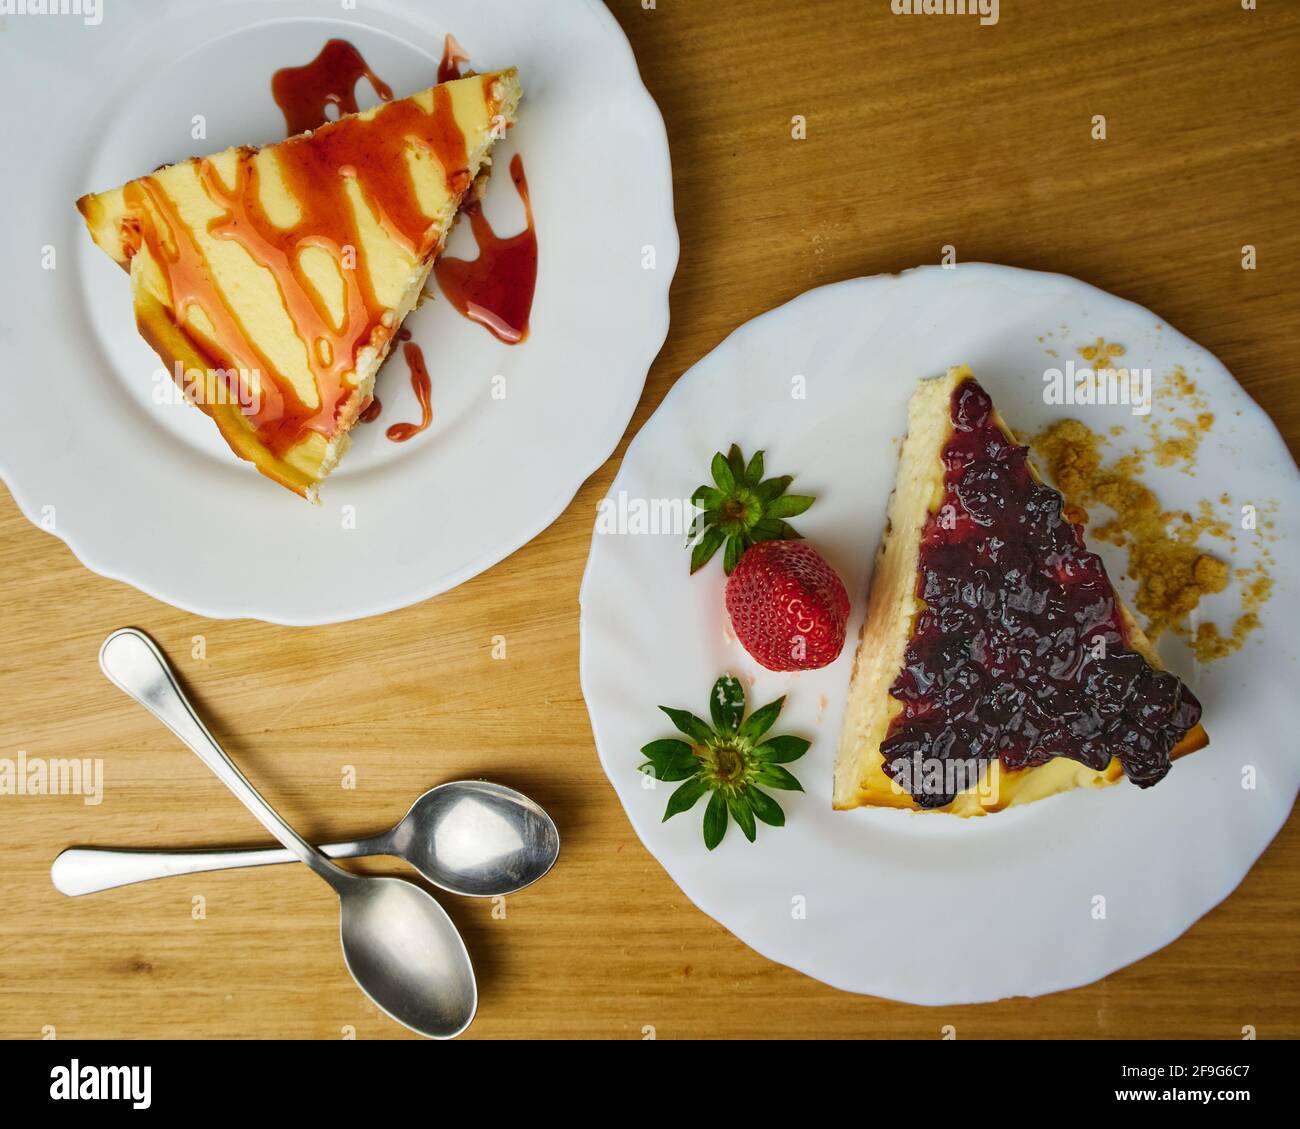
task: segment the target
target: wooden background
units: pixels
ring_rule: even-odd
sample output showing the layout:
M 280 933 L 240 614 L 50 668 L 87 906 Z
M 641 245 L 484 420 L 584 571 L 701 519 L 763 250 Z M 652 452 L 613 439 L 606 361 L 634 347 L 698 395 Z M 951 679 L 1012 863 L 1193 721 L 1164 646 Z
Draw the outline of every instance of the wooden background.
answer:
M 962 1036 L 1238 1037 L 1248 1023 L 1264 1037 L 1300 1036 L 1300 822 L 1293 818 L 1233 896 L 1165 950 L 1092 986 L 1042 999 L 930 1010 L 842 994 L 760 958 L 691 906 L 637 841 L 598 765 L 578 682 L 578 589 L 595 512 L 618 458 L 589 480 L 561 519 L 527 548 L 451 594 L 379 619 L 307 631 L 194 618 L 90 573 L 0 494 L 0 576 L 5 628 L 0 650 L 0 755 L 104 757 L 107 801 L 91 808 L 77 798 L 0 797 L 0 1035 L 244 1037 L 404 1036 L 353 988 L 339 956 L 334 897 L 301 867 L 180 879 L 72 901 L 53 891 L 47 867 L 63 846 L 261 843 L 260 828 L 199 762 L 99 675 L 96 648 L 109 630 L 128 623 L 147 629 L 169 651 L 218 736 L 282 813 L 308 835 L 345 838 L 390 824 L 426 786 L 479 774 L 525 789 L 553 812 L 565 839 L 562 861 L 546 882 L 509 900 L 504 921 L 482 903 L 446 898 L 475 958 L 483 1000 L 469 1037 L 657 1037 L 934 1036 L 948 1023 Z M 672 293 L 672 330 L 627 434 L 635 433 L 677 377 L 738 324 L 818 284 L 936 261 L 946 242 L 962 257 L 1067 272 L 1148 306 L 1222 358 L 1297 448 L 1300 437 L 1297 181 L 1300 176 L 1300 4 L 1265 0 L 1251 13 L 1236 0 L 1003 0 L 1000 24 L 985 28 L 969 17 L 892 17 L 887 0 L 657 0 L 613 0 L 671 136 L 682 257 Z M 1105 113 L 1110 139 L 1091 141 L 1090 118 Z M 1241 270 L 1240 248 L 1258 246 L 1259 270 Z M 508 660 L 491 660 L 491 636 L 508 637 Z M 807 140 L 790 139 L 793 114 L 807 116 Z M 341 788 L 343 765 L 356 766 L 359 787 Z M 196 635 L 206 638 L 206 659 L 188 658 Z M 193 896 L 206 899 L 206 920 L 191 918 Z

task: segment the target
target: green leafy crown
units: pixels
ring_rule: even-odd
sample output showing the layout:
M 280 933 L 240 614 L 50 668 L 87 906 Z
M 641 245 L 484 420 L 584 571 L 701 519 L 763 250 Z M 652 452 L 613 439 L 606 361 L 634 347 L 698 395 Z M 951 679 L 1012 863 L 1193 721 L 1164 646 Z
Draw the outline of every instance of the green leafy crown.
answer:
M 726 457 L 720 451 L 713 456 L 711 471 L 715 485 L 702 485 L 693 494 L 692 503 L 703 512 L 696 517 L 690 532 L 692 574 L 704 566 L 724 544 L 723 571 L 729 576 L 743 553 L 754 544 L 762 541 L 801 539 L 801 535 L 784 520 L 805 512 L 816 499 L 811 496 L 786 495 L 793 478 L 787 475 L 764 480 L 764 451 L 757 451 L 747 465 L 739 447 L 733 443 Z
M 689 740 L 665 739 L 651 742 L 640 749 L 648 761 L 639 768 L 662 782 L 684 782 L 670 795 L 663 820 L 692 808 L 707 793 L 711 793 L 704 815 L 702 838 L 710 851 L 721 842 L 731 817 L 751 843 L 756 838 L 756 819 L 776 828 L 785 824 L 783 808 L 758 785 L 773 789 L 803 791 L 797 779 L 783 766 L 802 757 L 811 743 L 797 736 L 777 736 L 762 740 L 783 709 L 784 696 L 745 716 L 746 695 L 742 684 L 728 673 L 719 678 L 713 687 L 710 705 L 712 725 L 688 711 L 659 707 Z

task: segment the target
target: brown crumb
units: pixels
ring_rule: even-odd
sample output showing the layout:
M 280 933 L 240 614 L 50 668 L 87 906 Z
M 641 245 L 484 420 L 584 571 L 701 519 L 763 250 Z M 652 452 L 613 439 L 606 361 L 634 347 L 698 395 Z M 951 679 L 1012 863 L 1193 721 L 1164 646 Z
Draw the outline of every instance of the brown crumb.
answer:
M 1224 590 L 1230 574 L 1228 566 L 1168 532 L 1169 516 L 1164 512 L 1156 495 L 1125 467 L 1103 468 L 1100 448 L 1104 441 L 1078 420 L 1061 420 L 1031 442 L 1044 460 L 1049 474 L 1073 508 L 1083 510 L 1100 501 L 1117 515 L 1094 532 L 1097 538 L 1128 547 L 1128 573 L 1138 584 L 1136 607 L 1146 620 L 1148 634 L 1153 638 L 1195 609 L 1203 595 Z
M 1199 662 L 1206 663 L 1220 659 L 1239 649 L 1248 635 L 1260 626 L 1259 618 L 1256 613 L 1250 612 L 1239 617 L 1234 624 L 1230 634 L 1225 637 L 1213 622 L 1205 622 L 1199 625 L 1195 634 L 1189 642 L 1192 650 Z
M 1089 494 L 1101 464 L 1100 441 L 1085 425 L 1076 420 L 1062 420 L 1032 442 L 1046 457 L 1052 476 L 1061 492 L 1071 501 Z
M 1145 617 L 1147 633 L 1154 639 L 1167 629 L 1185 637 L 1200 662 L 1220 658 L 1240 648 L 1246 637 L 1260 626 L 1259 608 L 1270 596 L 1273 583 L 1264 566 L 1273 560 L 1266 545 L 1261 545 L 1262 557 L 1254 564 L 1236 569 L 1242 613 L 1226 633 L 1213 623 L 1203 622 L 1192 633 L 1186 621 L 1205 595 L 1223 592 L 1234 575 L 1230 565 L 1197 546 L 1204 535 L 1237 544 L 1236 525 L 1217 514 L 1210 500 L 1200 500 L 1196 513 L 1164 511 L 1157 496 L 1139 479 L 1149 458 L 1160 468 L 1178 465 L 1191 475 L 1203 436 L 1212 429 L 1216 420 L 1199 388 L 1180 365 L 1160 382 L 1156 395 L 1171 416 L 1172 435 L 1153 422 L 1150 447 L 1135 449 L 1105 465 L 1101 449 L 1109 441 L 1077 420 L 1061 420 L 1031 442 L 1066 501 L 1062 514 L 1077 525 L 1087 524 L 1087 507 L 1100 502 L 1115 515 L 1092 530 L 1090 537 L 1128 549 L 1127 574 L 1137 583 L 1136 608 Z M 1123 346 L 1100 340 L 1077 351 L 1097 369 L 1109 366 L 1126 352 Z M 1225 508 L 1232 502 L 1226 491 L 1218 499 Z M 1112 426 L 1110 436 L 1117 437 L 1124 429 Z M 1274 523 L 1264 520 L 1260 528 L 1270 530 Z M 1265 514 L 1272 513 L 1276 505 L 1262 507 Z M 1194 418 L 1177 418 L 1183 411 Z
M 1171 436 L 1163 435 L 1158 426 L 1153 427 L 1154 441 L 1152 451 L 1157 467 L 1167 467 L 1182 462 L 1184 471 L 1191 473 L 1202 436 L 1213 427 L 1214 415 L 1207 412 L 1199 414 L 1196 420 L 1176 419 L 1172 423 L 1180 434 Z
M 1088 522 L 1088 516 L 1086 511 L 1070 502 L 1067 502 L 1062 509 L 1062 513 L 1065 518 L 1073 524 L 1081 526 L 1086 526 Z
M 1145 619 L 1147 633 L 1154 639 L 1166 629 L 1179 628 L 1205 595 L 1224 591 L 1232 574 L 1228 564 L 1198 548 L 1195 542 L 1200 533 L 1227 536 L 1229 525 L 1215 515 L 1208 501 L 1201 504 L 1198 515 L 1164 512 L 1157 495 L 1135 477 L 1142 460 L 1130 454 L 1105 467 L 1100 448 L 1107 441 L 1078 420 L 1061 420 L 1031 441 L 1053 481 L 1067 498 L 1066 515 L 1071 520 L 1097 502 L 1106 505 L 1116 516 L 1095 529 L 1092 536 L 1128 548 L 1127 574 L 1139 585 L 1134 604 Z M 1249 610 L 1226 640 L 1212 624 L 1202 624 L 1192 645 L 1199 656 L 1231 651 L 1259 623 Z
M 1123 345 L 1115 343 L 1109 343 L 1099 336 L 1094 344 L 1080 347 L 1076 351 L 1097 370 L 1113 368 L 1115 359 L 1125 355 L 1126 350 Z
M 1182 366 L 1177 366 L 1169 376 L 1162 381 L 1160 393 L 1163 399 L 1178 398 L 1190 409 L 1198 412 L 1206 410 L 1207 402 L 1195 383 L 1186 373 Z
M 1235 621 L 1229 634 L 1225 636 L 1213 622 L 1204 622 L 1199 625 L 1194 636 L 1189 639 L 1189 644 L 1198 661 L 1203 663 L 1220 659 L 1241 648 L 1247 637 L 1261 626 L 1260 617 L 1255 609 L 1268 598 L 1272 584 L 1271 578 L 1261 574 L 1242 594 L 1242 605 L 1245 610 Z
M 1203 592 L 1219 592 L 1225 589 L 1230 578 L 1230 571 L 1227 564 L 1207 554 L 1202 554 L 1194 560 L 1192 571 L 1195 583 Z

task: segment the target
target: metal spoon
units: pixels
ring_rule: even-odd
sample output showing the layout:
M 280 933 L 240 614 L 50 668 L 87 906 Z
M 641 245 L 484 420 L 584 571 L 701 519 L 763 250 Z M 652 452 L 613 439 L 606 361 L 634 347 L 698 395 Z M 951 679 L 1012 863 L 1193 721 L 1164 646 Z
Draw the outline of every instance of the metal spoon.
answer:
M 522 890 L 548 873 L 559 853 L 559 834 L 551 818 L 539 805 L 513 789 L 482 781 L 454 781 L 434 787 L 418 798 L 400 822 L 385 832 L 357 841 L 326 844 L 316 849 L 333 859 L 385 855 L 404 859 L 432 884 L 451 893 L 476 897 L 504 896 Z M 158 878 L 227 869 L 296 862 L 299 856 L 282 848 L 188 850 L 67 848 L 53 862 L 50 875 L 56 888 L 66 895 L 77 896 Z
M 346 966 L 360 988 L 384 1013 L 418 1033 L 434 1038 L 451 1038 L 465 1030 L 477 1010 L 477 987 L 470 959 L 458 931 L 434 898 L 420 887 L 397 878 L 353 875 L 332 863 L 293 831 L 258 793 L 212 737 L 183 694 L 164 656 L 147 636 L 132 628 L 111 633 L 100 650 L 100 665 L 107 677 L 170 728 L 227 786 L 283 845 L 332 887 L 340 900 L 340 933 Z

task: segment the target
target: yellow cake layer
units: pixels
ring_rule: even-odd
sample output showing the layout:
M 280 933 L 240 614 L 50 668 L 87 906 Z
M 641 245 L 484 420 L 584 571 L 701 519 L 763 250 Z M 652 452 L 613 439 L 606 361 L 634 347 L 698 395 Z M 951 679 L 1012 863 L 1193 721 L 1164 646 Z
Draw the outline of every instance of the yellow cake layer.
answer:
M 417 245 L 395 233 L 350 166 L 331 166 L 331 134 L 343 127 L 381 147 L 408 121 L 412 106 L 433 114 L 434 88 L 325 124 L 316 130 L 260 149 L 241 147 L 171 165 L 115 189 L 82 197 L 77 204 L 97 245 L 129 271 L 137 325 L 171 372 L 231 367 L 250 368 L 250 390 L 259 395 L 285 387 L 309 409 L 323 404 L 312 365 L 310 333 L 295 319 L 278 274 L 258 260 L 240 238 L 219 237 L 211 228 L 228 222 L 230 211 L 215 195 L 234 193 L 239 177 L 251 175 L 257 208 L 276 227 L 288 231 L 304 220 L 303 206 L 281 174 L 287 146 L 311 146 L 322 176 L 340 176 L 359 245 L 340 250 L 307 244 L 298 249 L 297 263 L 312 298 L 329 323 L 355 333 L 360 344 L 340 378 L 344 390 L 336 419 L 308 432 L 286 449 L 274 450 L 238 403 L 216 403 L 216 389 L 198 405 L 212 418 L 235 453 L 290 489 L 315 500 L 317 484 L 336 464 L 347 443 L 347 433 L 371 395 L 374 378 L 404 317 L 414 308 L 470 183 L 484 170 L 493 144 L 513 122 L 520 91 L 514 70 L 448 81 L 440 88 L 464 142 L 465 170 L 445 170 L 430 146 L 402 141 L 410 194 L 428 223 L 427 237 Z M 178 317 L 166 268 L 139 235 L 144 223 L 163 233 L 164 258 L 177 252 L 171 226 L 180 219 L 187 249 L 227 309 L 210 310 L 194 302 Z M 363 324 L 349 295 L 348 269 L 361 270 L 382 310 L 376 319 L 366 312 Z M 270 367 L 276 387 L 262 386 L 262 365 L 243 355 L 241 336 Z M 232 317 L 243 333 L 222 332 Z M 219 181 L 216 194 L 205 177 Z

